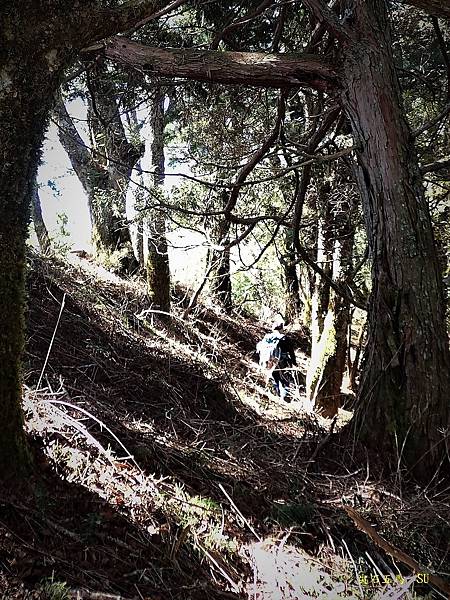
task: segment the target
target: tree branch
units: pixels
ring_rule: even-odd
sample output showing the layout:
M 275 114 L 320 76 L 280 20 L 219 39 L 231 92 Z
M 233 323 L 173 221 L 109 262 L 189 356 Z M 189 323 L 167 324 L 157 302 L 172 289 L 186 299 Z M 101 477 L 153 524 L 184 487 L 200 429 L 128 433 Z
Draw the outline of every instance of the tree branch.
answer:
M 356 299 L 338 284 L 314 261 L 310 257 L 307 250 L 298 241 L 295 248 L 300 257 L 301 258 L 288 264 L 292 266 L 302 261 L 309 265 L 313 271 L 320 275 L 330 286 L 334 291 L 353 305 L 364 311 L 367 311 L 367 306 L 363 302 Z M 348 288 L 348 285 L 344 286 Z
M 430 173 L 431 172 L 435 172 L 443 170 L 448 169 L 450 170 L 450 157 L 447 157 L 447 158 L 422 166 L 421 169 L 422 174 Z
M 215 83 L 248 85 L 261 87 L 290 88 L 307 87 L 325 91 L 335 89 L 338 83 L 338 76 L 331 62 L 324 58 L 306 54 L 272 54 L 241 52 L 225 52 L 206 50 L 152 48 L 117 36 L 110 39 L 103 47 L 104 56 L 114 61 L 140 70 L 144 73 L 154 76 L 187 78 L 193 80 Z M 84 50 L 85 55 L 100 50 L 99 46 Z
M 307 190 L 310 182 L 313 162 L 309 162 L 303 166 L 301 177 L 301 181 L 295 203 L 293 221 L 293 228 L 294 250 L 300 242 L 299 241 L 299 232 Z M 313 153 L 324 138 L 340 114 L 340 106 L 334 106 L 325 116 L 322 122 L 315 132 L 311 136 L 307 148 L 309 154 Z
M 286 107 L 286 100 L 285 95 L 281 94 L 278 103 L 277 119 L 271 132 L 262 145 L 252 155 L 249 160 L 240 171 L 232 188 L 229 199 L 224 209 L 225 216 L 227 218 L 236 205 L 241 188 L 248 176 L 262 159 L 276 141 L 278 138 L 285 115 Z
M 349 42 L 352 38 L 352 33 L 350 29 L 341 22 L 333 10 L 328 6 L 324 0 L 303 0 L 303 4 L 308 8 L 320 23 L 323 23 L 326 28 L 338 39 L 344 42 Z
M 93 159 L 92 155 L 84 143 L 75 126 L 64 104 L 63 100 L 59 98 L 55 106 L 54 111 L 55 119 L 58 126 L 58 136 L 61 143 L 67 153 L 72 166 L 80 181 L 86 193 L 89 197 L 95 187 L 95 182 L 102 178 L 108 177 L 108 173 L 98 166 Z
M 447 46 L 440 27 L 439 22 L 437 17 L 432 17 L 431 19 L 433 26 L 438 42 L 443 59 L 446 66 L 447 72 L 447 100 L 450 104 L 450 56 L 447 50 Z
M 130 33 L 141 27 L 147 23 L 164 15 L 185 4 L 187 0 L 132 0 L 114 9 L 100 8 L 80 14 L 78 31 L 73 33 L 79 37 L 73 41 L 80 49 L 88 45 L 116 34 L 121 33 Z
M 414 138 L 417 137 L 432 127 L 437 124 L 446 117 L 447 117 L 450 112 L 450 102 L 445 106 L 440 113 L 439 113 L 429 121 L 423 124 L 423 125 L 412 132 L 412 135 Z

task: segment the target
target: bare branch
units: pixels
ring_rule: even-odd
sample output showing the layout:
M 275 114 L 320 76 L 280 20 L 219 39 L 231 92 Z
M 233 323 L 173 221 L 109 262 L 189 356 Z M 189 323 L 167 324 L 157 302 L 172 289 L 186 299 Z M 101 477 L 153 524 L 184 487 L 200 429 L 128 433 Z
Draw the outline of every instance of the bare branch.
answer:
M 433 25 L 439 45 L 440 49 L 447 71 L 447 99 L 450 103 L 450 57 L 445 40 L 443 36 L 441 28 L 437 17 L 432 17 L 431 21 Z
M 315 48 L 322 40 L 327 29 L 323 21 L 319 21 L 321 22 L 317 23 L 313 31 L 312 31 L 310 39 L 305 49 L 306 52 L 312 52 Z M 339 7 L 342 0 L 333 0 L 329 7 L 331 11 L 336 11 Z
M 213 83 L 238 84 L 263 87 L 288 88 L 308 87 L 325 91 L 334 89 L 338 82 L 338 76 L 332 64 L 326 58 L 305 54 L 270 54 L 247 52 L 225 52 L 206 50 L 152 48 L 117 36 L 110 39 L 103 48 L 104 55 L 114 61 L 138 69 L 151 76 L 176 77 Z M 85 49 L 84 54 L 100 50 L 100 47 Z
M 295 250 L 299 242 L 299 231 L 303 210 L 304 203 L 311 176 L 312 167 L 314 160 L 303 165 L 301 180 L 296 198 L 294 210 L 293 225 L 294 232 L 293 235 Z M 307 149 L 308 153 L 313 153 L 324 138 L 340 114 L 340 106 L 334 106 L 325 116 L 321 124 L 312 135 L 308 144 Z M 341 150 L 338 156 L 334 155 L 334 158 L 339 158 L 344 155 Z M 345 150 L 352 151 L 354 147 Z
M 338 284 L 314 261 L 310 257 L 307 250 L 298 242 L 296 245 L 296 250 L 300 257 L 301 258 L 289 264 L 294 265 L 302 261 L 309 265 L 313 271 L 320 275 L 330 286 L 335 292 L 352 304 L 362 310 L 367 311 L 367 306 L 362 302 L 354 298 L 348 291 Z
M 449 169 L 450 171 L 450 157 L 447 157 L 447 158 L 422 166 L 421 169 L 422 174 L 426 174 L 426 173 L 442 171 L 442 170 Z

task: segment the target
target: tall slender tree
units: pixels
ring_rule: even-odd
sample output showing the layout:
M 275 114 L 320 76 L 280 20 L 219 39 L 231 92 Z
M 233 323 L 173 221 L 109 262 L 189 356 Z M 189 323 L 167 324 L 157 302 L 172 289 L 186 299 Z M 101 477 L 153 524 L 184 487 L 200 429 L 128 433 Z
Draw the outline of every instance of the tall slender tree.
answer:
M 166 216 L 163 207 L 147 211 L 143 221 L 143 257 L 147 282 L 147 291 L 151 302 L 154 307 L 164 312 L 170 312 L 170 275 L 166 226 Z M 148 185 L 156 194 L 161 190 L 164 183 L 165 160 L 164 143 L 165 115 L 165 96 L 163 88 L 156 86 L 150 106 L 151 152 L 151 162 L 150 169 L 152 173 L 148 178 Z

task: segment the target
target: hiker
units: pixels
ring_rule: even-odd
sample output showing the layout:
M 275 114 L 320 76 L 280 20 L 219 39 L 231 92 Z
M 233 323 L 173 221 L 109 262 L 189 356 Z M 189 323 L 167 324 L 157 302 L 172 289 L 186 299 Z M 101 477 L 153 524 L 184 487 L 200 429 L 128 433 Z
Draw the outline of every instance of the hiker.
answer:
M 289 389 L 294 381 L 293 372 L 293 366 L 297 366 L 293 343 L 284 333 L 284 321 L 280 316 L 273 321 L 272 331 L 265 335 L 263 339 L 256 345 L 256 350 L 259 355 L 259 362 L 260 366 L 269 371 L 269 380 L 275 389 L 277 395 L 286 402 L 290 402 Z

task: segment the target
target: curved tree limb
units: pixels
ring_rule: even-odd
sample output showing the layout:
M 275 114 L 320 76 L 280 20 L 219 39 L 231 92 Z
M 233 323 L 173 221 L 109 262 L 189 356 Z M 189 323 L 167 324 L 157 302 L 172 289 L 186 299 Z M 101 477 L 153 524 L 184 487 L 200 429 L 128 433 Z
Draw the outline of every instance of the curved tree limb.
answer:
M 339 40 L 345 42 L 350 42 L 353 36 L 351 29 L 342 23 L 341 22 L 335 13 L 327 4 L 324 0 L 303 0 L 303 4 L 311 11 L 317 20 L 321 23 Z

